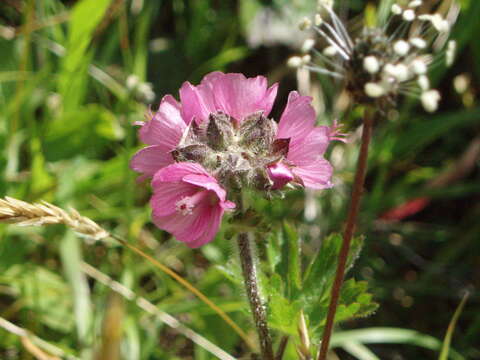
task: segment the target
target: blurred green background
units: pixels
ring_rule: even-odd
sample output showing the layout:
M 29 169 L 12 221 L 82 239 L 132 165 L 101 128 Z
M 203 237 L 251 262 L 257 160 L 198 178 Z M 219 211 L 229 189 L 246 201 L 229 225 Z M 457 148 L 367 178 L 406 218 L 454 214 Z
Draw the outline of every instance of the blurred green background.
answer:
M 224 275 L 233 254 L 232 242 L 219 236 L 215 242 L 193 251 L 150 224 L 149 187 L 135 183 L 136 174 L 129 169 L 130 156 L 139 148 L 133 121 L 142 120 L 150 103 L 154 110 L 163 94 L 176 94 L 183 81 L 198 82 L 206 73 L 216 70 L 266 75 L 281 86 L 273 114 L 278 120 L 289 92 L 297 87 L 297 74 L 285 65 L 288 57 L 299 52 L 303 35 L 295 29 L 299 19 L 315 10 L 314 0 L 76 0 L 1 0 L 0 5 L 0 194 L 34 202 L 42 199 L 63 207 L 71 206 L 140 247 L 188 279 L 233 318 L 246 332 L 253 333 L 243 291 Z M 394 113 L 376 125 L 359 228 L 366 236 L 365 247 L 352 273 L 358 279 L 367 280 L 380 308 L 370 317 L 344 323 L 342 329 L 363 329 L 365 337 L 378 336 L 369 347 L 381 359 L 438 359 L 438 343 L 420 333 L 441 340 L 465 289 L 471 293 L 452 340 L 459 359 L 480 359 L 480 170 L 480 109 L 478 101 L 480 69 L 480 0 L 463 0 L 461 15 L 452 35 L 460 48 L 454 65 L 448 69 L 438 66 L 432 75 L 443 97 L 439 112 L 427 115 L 415 101 L 403 101 Z M 152 265 L 113 242 L 93 243 L 80 239 L 64 227 L 24 228 L 0 225 L 0 316 L 81 359 L 211 359 L 212 355 L 134 304 L 114 296 L 111 290 L 86 274 L 85 262 L 118 281 L 235 356 L 244 356 L 247 350 L 237 335 L 208 307 Z M 328 154 L 336 169 L 333 189 L 319 193 L 292 192 L 285 200 L 257 203 L 272 224 L 289 219 L 302 235 L 305 259 L 311 258 L 325 235 L 342 227 L 358 149 L 358 111 L 341 112 L 334 105 L 335 96 L 328 90 L 314 96 L 321 100 L 319 122 L 326 125 L 336 115 L 352 135 L 349 144 L 335 144 Z M 0 359 L 35 359 L 31 350 L 17 336 L 0 328 Z M 371 329 L 378 326 L 419 331 L 418 335 L 397 338 L 397 342 Z M 358 20 L 366 3 L 373 10 L 379 1 L 351 0 L 346 3 Z M 338 348 L 337 354 L 340 359 L 375 359 L 367 355 Z M 287 355 L 296 358 L 292 345 Z M 120 358 L 114 353 L 120 343 Z M 319 82 L 312 76 L 312 87 Z

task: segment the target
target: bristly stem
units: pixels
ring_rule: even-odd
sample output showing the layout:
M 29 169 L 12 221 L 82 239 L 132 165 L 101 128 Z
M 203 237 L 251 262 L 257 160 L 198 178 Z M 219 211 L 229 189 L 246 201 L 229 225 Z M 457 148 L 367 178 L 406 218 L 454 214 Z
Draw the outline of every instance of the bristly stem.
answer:
M 370 108 L 366 108 L 363 123 L 362 141 L 356 171 L 347 219 L 344 232 L 342 246 L 338 258 L 338 262 L 334 281 L 331 292 L 330 304 L 328 310 L 326 323 L 322 339 L 320 352 L 317 360 L 326 360 L 330 339 L 334 324 L 334 320 L 344 276 L 348 256 L 358 214 L 366 176 L 368 154 L 368 150 L 371 137 L 375 110 Z
M 263 360 L 274 360 L 274 356 L 272 342 L 268 327 L 265 308 L 262 302 L 259 291 L 257 280 L 257 273 L 252 251 L 252 245 L 250 241 L 248 233 L 243 232 L 238 235 L 238 240 L 239 254 L 246 291 L 254 321 L 257 329 L 262 357 Z

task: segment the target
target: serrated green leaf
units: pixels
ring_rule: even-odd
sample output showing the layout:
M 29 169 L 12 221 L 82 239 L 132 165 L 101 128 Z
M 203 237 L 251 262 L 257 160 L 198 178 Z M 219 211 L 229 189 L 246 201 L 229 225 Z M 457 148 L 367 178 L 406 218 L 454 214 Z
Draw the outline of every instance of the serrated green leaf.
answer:
M 280 295 L 275 295 L 277 296 L 272 296 L 269 302 L 269 326 L 286 334 L 293 335 L 297 335 L 297 326 L 302 306 L 299 301 L 290 301 L 284 297 Z
M 320 296 L 325 293 L 326 288 L 331 286 L 335 275 L 338 257 L 342 242 L 342 236 L 337 233 L 333 233 L 324 239 L 316 256 L 309 265 L 305 273 L 303 284 L 303 289 L 306 296 Z M 349 256 L 347 260 L 346 271 L 347 271 L 351 268 L 358 257 L 362 248 L 364 239 L 363 236 L 353 237 L 351 244 Z

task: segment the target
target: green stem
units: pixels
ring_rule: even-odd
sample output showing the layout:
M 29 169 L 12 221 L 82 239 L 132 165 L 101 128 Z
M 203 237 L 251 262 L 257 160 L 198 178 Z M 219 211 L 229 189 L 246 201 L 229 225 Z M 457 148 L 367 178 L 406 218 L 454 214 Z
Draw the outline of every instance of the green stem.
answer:
M 238 240 L 239 254 L 244 280 L 247 295 L 250 305 L 251 310 L 257 330 L 263 360 L 274 360 L 274 356 L 272 342 L 268 327 L 265 308 L 262 302 L 259 291 L 257 277 L 257 273 L 252 250 L 252 245 L 248 233 L 243 232 L 238 235 Z

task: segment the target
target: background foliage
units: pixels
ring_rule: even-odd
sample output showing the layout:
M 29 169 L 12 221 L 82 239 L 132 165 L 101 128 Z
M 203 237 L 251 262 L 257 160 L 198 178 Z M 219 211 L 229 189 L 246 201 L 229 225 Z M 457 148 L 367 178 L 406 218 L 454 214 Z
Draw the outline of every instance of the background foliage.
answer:
M 135 175 L 127 166 L 138 145 L 133 122 L 142 119 L 149 103 L 154 108 L 164 94 L 175 93 L 185 79 L 197 83 L 206 72 L 219 70 L 268 75 L 271 82 L 280 81 L 280 93 L 273 114 L 280 114 L 288 92 L 296 87 L 296 74 L 285 66 L 286 58 L 298 51 L 302 37 L 295 29 L 296 20 L 315 9 L 314 0 L 261 0 L 230 1 L 198 0 L 78 0 L 3 0 L 0 5 L 0 193 L 33 202 L 43 199 L 64 207 L 71 206 L 145 250 L 195 284 L 251 335 L 253 331 L 242 290 L 236 279 L 234 248 L 221 232 L 216 241 L 194 252 L 151 225 L 148 203 L 149 188 L 135 184 Z M 452 34 L 459 43 L 459 53 L 452 69 L 437 68 L 433 77 L 443 96 L 440 112 L 429 116 L 411 99 L 399 104 L 398 111 L 376 125 L 360 227 L 365 236 L 363 253 L 350 273 L 348 288 L 363 294 L 365 280 L 379 307 L 375 315 L 341 324 L 342 331 L 332 340 L 341 359 L 437 359 L 443 336 L 465 289 L 472 292 L 453 336 L 454 359 L 480 359 L 479 271 L 480 267 L 480 170 L 480 110 L 478 99 L 480 70 L 479 1 L 463 0 L 461 17 Z M 120 343 L 123 359 L 209 359 L 211 355 L 132 303 L 114 296 L 110 289 L 86 276 L 84 261 L 123 284 L 235 356 L 245 356 L 247 349 L 237 335 L 209 308 L 173 280 L 118 244 L 85 242 L 61 226 L 41 229 L 0 226 L 0 316 L 80 358 L 114 359 L 108 349 Z M 286 355 L 295 359 L 297 309 L 286 317 L 297 301 L 299 288 L 312 283 L 312 313 L 308 316 L 314 339 L 325 297 L 314 275 L 322 274 L 336 235 L 326 236 L 342 227 L 358 146 L 358 115 L 354 110 L 345 118 L 345 128 L 353 134 L 349 144 L 336 144 L 329 154 L 336 169 L 334 189 L 318 194 L 296 192 L 271 203 L 259 199 L 255 205 L 279 231 L 260 239 L 259 251 L 267 278 L 264 282 L 266 293 L 273 294 L 270 313 L 273 328 L 292 336 Z M 0 328 L 0 359 L 32 359 L 31 354 L 18 337 Z M 373 310 L 369 295 L 353 296 L 355 309 L 344 308 L 346 318 Z M 331 123 L 333 96 L 327 91 L 324 95 L 327 110 L 318 118 L 321 123 Z M 351 11 L 361 17 L 366 0 L 347 1 Z M 313 265 L 318 248 L 325 249 Z M 114 328 L 121 329 L 118 338 L 111 335 Z M 302 252 L 295 251 L 300 236 Z M 286 284 L 274 274 L 285 274 Z M 370 10 L 379 2 L 369 1 Z

